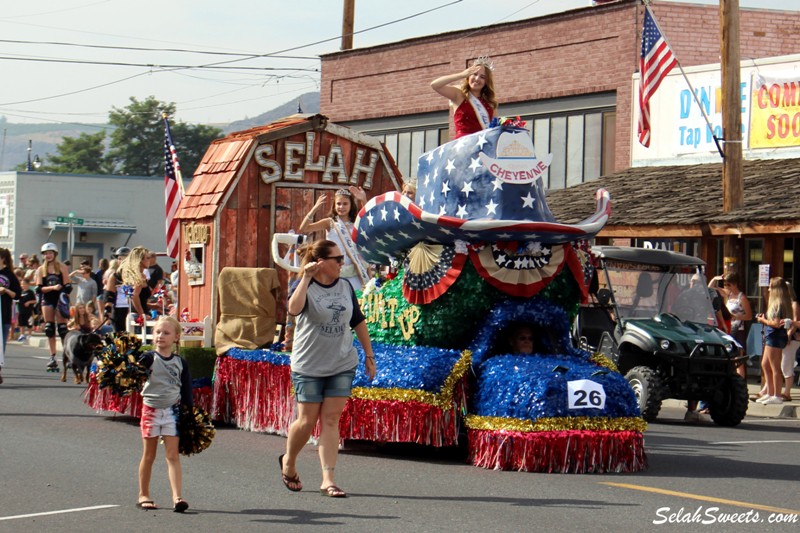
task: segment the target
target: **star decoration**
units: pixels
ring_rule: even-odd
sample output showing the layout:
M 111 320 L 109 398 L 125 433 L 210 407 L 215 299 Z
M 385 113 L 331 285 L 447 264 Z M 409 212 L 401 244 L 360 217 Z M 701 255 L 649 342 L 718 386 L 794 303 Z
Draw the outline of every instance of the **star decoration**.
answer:
M 367 215 L 367 221 L 368 219 L 369 226 L 374 226 L 374 217 L 371 213 Z
M 381 220 L 385 221 L 387 219 L 387 215 L 388 213 L 385 207 L 385 206 L 381 208 L 380 212 L 381 216 Z
M 448 176 L 454 170 L 455 170 L 454 160 L 450 159 L 447 160 L 447 164 L 444 169 L 448 172 Z
M 482 149 L 483 145 L 487 143 L 488 142 L 486 139 L 486 135 L 487 134 L 484 133 L 480 134 L 477 143 L 478 149 Z
M 471 159 L 471 163 L 469 167 L 473 172 L 473 173 L 477 171 L 478 169 L 482 167 L 480 160 L 478 157 Z
M 459 205 L 458 208 L 456 215 L 457 216 L 461 218 L 465 218 L 468 214 L 466 207 L 466 204 L 462 205 Z
M 393 213 L 395 222 L 396 221 L 399 221 L 400 217 L 400 213 L 398 208 L 395 208 Z
M 445 197 L 450 190 L 451 190 L 449 186 L 449 182 L 447 181 L 443 181 L 442 184 L 442 193 Z M 431 201 L 433 201 L 433 198 L 431 198 Z
M 470 192 L 474 192 L 474 190 L 473 190 L 470 182 L 465 182 L 461 190 L 466 196 L 468 198 Z
M 487 210 L 487 215 L 491 215 L 492 214 L 496 215 L 496 207 L 500 206 L 499 205 L 499 204 L 494 203 L 492 199 L 489 200 L 491 201 L 487 204 L 485 206 Z
M 492 183 L 493 188 L 492 193 L 496 190 L 502 190 L 503 188 L 503 183 L 499 178 L 495 178 L 495 179 Z
M 528 192 L 527 196 L 525 197 L 521 197 L 521 198 L 523 202 L 523 208 L 527 207 L 534 208 L 533 204 L 535 200 L 535 198 Z

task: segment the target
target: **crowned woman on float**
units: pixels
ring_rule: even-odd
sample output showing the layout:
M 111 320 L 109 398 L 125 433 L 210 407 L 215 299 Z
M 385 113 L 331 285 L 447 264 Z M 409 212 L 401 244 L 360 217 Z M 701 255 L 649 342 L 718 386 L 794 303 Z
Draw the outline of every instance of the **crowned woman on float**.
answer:
M 479 131 L 488 128 L 497 110 L 497 102 L 494 91 L 492 74 L 493 66 L 487 57 L 478 57 L 470 67 L 459 73 L 439 77 L 431 82 L 431 86 L 435 91 L 448 99 L 453 112 L 453 117 L 455 128 L 455 138 L 459 138 Z M 460 80 L 462 82 L 457 86 L 451 84 Z
M 313 223 L 314 214 L 325 205 L 328 196 L 324 193 L 320 196 L 311 210 L 304 218 L 299 228 L 299 233 L 308 233 L 325 230 L 325 238 L 336 243 L 342 251 L 344 256 L 341 277 L 347 279 L 355 290 L 360 290 L 370 278 L 369 267 L 360 255 L 352 238 L 353 223 L 358 212 L 357 200 L 362 206 L 366 201 L 366 195 L 362 188 L 353 186 L 335 191 L 334 203 L 327 217 Z

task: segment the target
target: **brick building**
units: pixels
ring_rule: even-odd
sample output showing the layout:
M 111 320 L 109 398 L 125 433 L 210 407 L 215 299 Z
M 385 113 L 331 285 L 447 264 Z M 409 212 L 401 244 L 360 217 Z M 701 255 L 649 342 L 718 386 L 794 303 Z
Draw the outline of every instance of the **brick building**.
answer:
M 536 18 L 416 38 L 384 45 L 329 54 L 322 57 L 321 112 L 334 121 L 374 135 L 386 142 L 404 176 L 414 175 L 418 155 L 450 138 L 447 101 L 428 87 L 435 77 L 463 70 L 476 56 L 489 55 L 494 62 L 495 87 L 502 116 L 522 116 L 531 128 L 536 149 L 555 154 L 546 182 L 550 189 L 560 189 L 628 168 L 631 164 L 630 135 L 632 124 L 632 77 L 638 70 L 643 5 L 637 0 L 620 1 Z M 719 7 L 654 1 L 650 6 L 683 67 L 718 62 L 720 51 Z M 800 12 L 742 8 L 740 12 L 741 59 L 777 56 L 799 52 L 794 36 L 800 34 Z

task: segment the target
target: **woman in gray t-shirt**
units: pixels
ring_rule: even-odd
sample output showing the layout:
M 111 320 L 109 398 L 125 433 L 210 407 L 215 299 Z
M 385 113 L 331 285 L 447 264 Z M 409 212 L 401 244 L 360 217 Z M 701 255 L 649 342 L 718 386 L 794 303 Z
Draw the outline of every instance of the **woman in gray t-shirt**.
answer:
M 353 330 L 365 352 L 365 369 L 370 380 L 376 376 L 376 365 L 366 323 L 357 301 L 354 290 L 347 280 L 340 278 L 344 254 L 333 241 L 321 240 L 308 245 L 302 263 L 302 277 L 289 298 L 288 313 L 296 318 L 293 350 L 291 354 L 291 373 L 298 409 L 298 417 L 289 427 L 286 454 L 279 457 L 283 484 L 291 491 L 300 491 L 302 487 L 295 465 L 296 457 L 309 439 L 314 428 L 319 420 L 321 429 L 318 446 L 322 472 L 321 494 L 331 497 L 345 497 L 346 493 L 335 485 L 334 472 L 338 454 L 339 436 L 339 421 L 350 394 L 358 360 L 357 352 L 353 344 Z

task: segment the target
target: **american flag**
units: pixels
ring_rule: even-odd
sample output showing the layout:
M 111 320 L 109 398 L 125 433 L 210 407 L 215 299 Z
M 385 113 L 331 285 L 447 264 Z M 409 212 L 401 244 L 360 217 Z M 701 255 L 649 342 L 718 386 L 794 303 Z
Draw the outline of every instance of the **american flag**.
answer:
M 643 25 L 640 64 L 640 73 L 639 102 L 640 112 L 638 126 L 638 137 L 641 144 L 646 147 L 650 146 L 650 112 L 649 101 L 663 80 L 673 67 L 677 64 L 677 60 L 662 35 L 648 7 L 646 6 Z
M 180 165 L 174 145 L 167 117 L 164 115 L 165 131 L 164 149 L 165 165 L 165 200 L 166 222 L 166 233 L 167 253 L 172 259 L 177 258 L 179 249 L 179 223 L 175 216 L 183 195 L 180 183 Z

